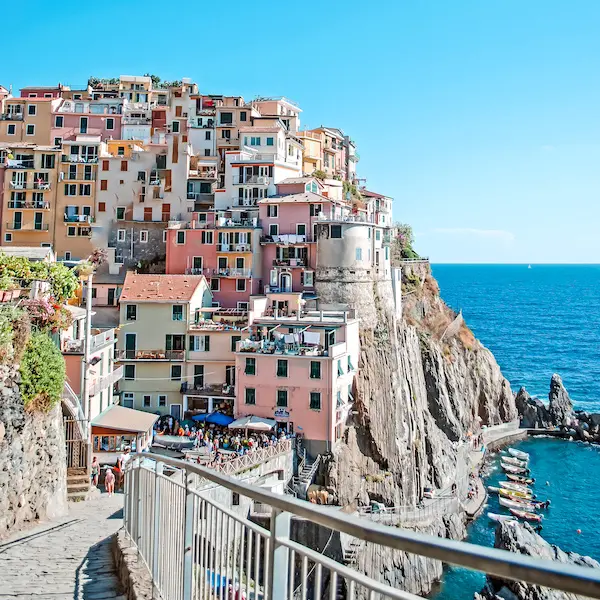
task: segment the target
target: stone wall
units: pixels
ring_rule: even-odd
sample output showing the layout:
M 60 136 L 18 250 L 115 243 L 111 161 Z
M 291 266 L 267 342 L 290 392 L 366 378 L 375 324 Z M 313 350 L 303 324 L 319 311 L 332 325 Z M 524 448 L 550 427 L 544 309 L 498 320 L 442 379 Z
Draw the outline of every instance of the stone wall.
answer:
M 167 222 L 142 222 L 118 221 L 110 228 L 108 246 L 116 249 L 116 254 L 127 267 L 135 267 L 142 261 L 162 260 L 166 255 L 166 245 L 163 237 Z M 125 230 L 125 241 L 118 241 L 118 230 Z M 140 231 L 147 231 L 147 242 L 140 242 Z
M 17 367 L 0 365 L 0 538 L 35 520 L 53 518 L 67 513 L 65 437 L 60 404 L 48 413 L 30 412 L 25 411 L 18 387 L 19 377 Z

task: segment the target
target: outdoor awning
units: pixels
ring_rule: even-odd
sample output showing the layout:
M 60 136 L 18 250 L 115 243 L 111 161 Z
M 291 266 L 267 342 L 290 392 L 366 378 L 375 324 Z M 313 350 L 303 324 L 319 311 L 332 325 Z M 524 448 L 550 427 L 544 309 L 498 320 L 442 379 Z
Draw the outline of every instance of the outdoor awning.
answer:
M 199 414 L 192 417 L 192 420 L 199 422 L 205 422 L 211 424 L 222 426 L 228 426 L 235 419 L 232 417 L 224 414 L 220 412 L 214 412 L 210 414 Z
M 254 416 L 246 416 L 229 423 L 229 429 L 247 429 L 257 431 L 268 431 L 274 428 L 277 424 L 275 420 Z
M 91 427 L 98 427 L 136 433 L 145 433 L 151 430 L 155 422 L 158 418 L 157 414 L 132 409 L 117 405 L 112 405 L 92 420 Z

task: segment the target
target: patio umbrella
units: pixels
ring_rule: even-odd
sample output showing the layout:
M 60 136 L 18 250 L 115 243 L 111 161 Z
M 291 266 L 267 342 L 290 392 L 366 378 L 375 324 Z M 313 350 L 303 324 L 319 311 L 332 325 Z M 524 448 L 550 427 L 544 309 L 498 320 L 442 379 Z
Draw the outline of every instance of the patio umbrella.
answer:
M 193 421 L 200 422 L 205 422 L 207 418 L 209 415 L 205 413 L 201 413 L 203 414 L 198 414 L 193 416 L 192 419 Z
M 233 417 L 224 414 L 219 412 L 214 412 L 208 415 L 206 419 L 206 423 L 213 424 L 221 426 L 227 426 L 234 421 Z
M 265 432 L 271 430 L 277 425 L 275 420 L 254 416 L 246 416 L 229 423 L 229 428 L 234 429 L 242 429 Z

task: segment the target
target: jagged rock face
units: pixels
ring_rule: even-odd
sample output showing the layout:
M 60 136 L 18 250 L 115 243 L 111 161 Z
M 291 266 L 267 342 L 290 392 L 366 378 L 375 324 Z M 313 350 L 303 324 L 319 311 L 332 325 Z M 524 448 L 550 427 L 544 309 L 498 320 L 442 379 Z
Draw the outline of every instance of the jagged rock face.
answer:
M 570 552 L 566 552 L 556 546 L 550 544 L 537 534 L 530 525 L 512 521 L 498 524 L 495 535 L 495 547 L 532 557 L 554 561 L 565 564 L 569 564 L 593 568 L 600 568 L 600 563 L 588 557 Z M 488 579 L 487 587 L 475 598 L 488 599 L 494 599 L 499 591 L 503 589 L 501 596 L 507 598 L 511 597 L 520 600 L 576 600 L 584 597 L 521 582 L 503 581 Z
M 568 393 L 563 384 L 562 380 L 558 374 L 553 374 L 550 385 L 549 400 L 549 412 L 552 422 L 557 425 L 569 425 L 573 417 L 573 405 Z
M 418 288 L 404 307 L 405 318 L 396 321 L 392 305 L 393 298 L 389 284 L 378 282 L 366 288 L 353 289 L 352 284 L 337 287 L 334 295 L 331 288 L 317 289 L 317 294 L 328 302 L 346 302 L 351 306 L 358 306 L 353 300 L 358 296 L 369 312 L 368 319 L 361 319 L 361 349 L 354 406 L 342 442 L 336 448 L 326 466 L 326 483 L 336 490 L 339 504 L 368 504 L 369 500 L 376 500 L 390 506 L 413 505 L 422 498 L 423 487 L 447 488 L 461 472 L 466 478 L 466 445 L 457 443 L 465 439 L 468 432 L 477 430 L 480 424 L 492 425 L 515 419 L 517 415 L 513 395 L 492 354 L 479 343 L 465 327 L 456 335 L 442 337 L 455 317 L 437 295 L 437 285 L 427 272 L 422 278 L 414 277 L 411 281 Z M 400 559 L 383 552 L 381 560 L 372 562 L 371 574 L 378 578 L 383 577 L 412 593 L 426 593 L 442 570 L 440 564 L 416 557 Z M 463 537 L 465 527 L 448 527 L 440 520 L 433 526 L 436 535 Z M 388 572 L 397 563 L 394 574 Z
M 549 413 L 542 401 L 536 398 L 532 398 L 523 386 L 521 387 L 515 398 L 515 404 L 521 421 L 520 423 L 521 427 L 534 429 L 541 428 L 547 428 L 551 423 L 551 418 Z

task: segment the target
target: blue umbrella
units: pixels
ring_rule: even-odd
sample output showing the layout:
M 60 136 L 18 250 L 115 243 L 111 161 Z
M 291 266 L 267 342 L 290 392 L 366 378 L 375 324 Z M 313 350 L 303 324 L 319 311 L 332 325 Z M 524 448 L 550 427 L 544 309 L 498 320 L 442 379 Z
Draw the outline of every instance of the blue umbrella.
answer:
M 207 423 L 222 426 L 227 426 L 234 421 L 234 418 L 219 412 L 215 412 L 207 416 L 206 421 Z
M 207 418 L 209 415 L 202 413 L 204 414 L 199 414 L 192 417 L 192 420 L 199 422 L 203 422 L 207 420 Z

